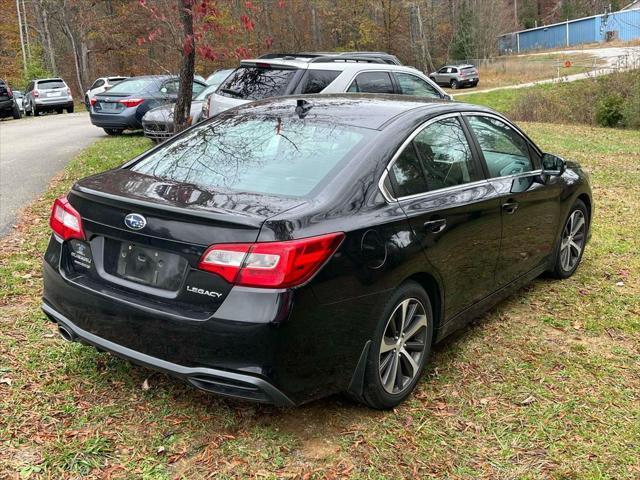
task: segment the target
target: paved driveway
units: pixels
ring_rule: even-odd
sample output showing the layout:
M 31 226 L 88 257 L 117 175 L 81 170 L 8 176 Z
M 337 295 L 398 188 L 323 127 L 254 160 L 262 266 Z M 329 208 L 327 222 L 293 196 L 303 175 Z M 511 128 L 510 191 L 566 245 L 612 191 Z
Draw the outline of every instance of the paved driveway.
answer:
M 80 151 L 98 138 L 106 136 L 104 132 L 92 125 L 86 112 L 70 114 L 53 114 L 37 117 L 24 117 L 20 120 L 6 119 L 0 121 L 0 237 L 8 232 L 20 209 L 26 205 L 44 191 L 51 178 L 58 172 Z

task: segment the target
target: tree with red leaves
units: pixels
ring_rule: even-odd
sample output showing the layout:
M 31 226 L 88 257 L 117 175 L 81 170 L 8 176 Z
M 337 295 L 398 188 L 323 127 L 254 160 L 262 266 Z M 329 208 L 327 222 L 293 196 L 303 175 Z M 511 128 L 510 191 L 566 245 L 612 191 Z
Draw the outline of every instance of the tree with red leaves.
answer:
M 250 15 L 255 11 L 255 7 L 251 1 L 245 1 L 241 14 L 235 18 L 228 2 L 221 0 L 173 0 L 178 5 L 166 3 L 172 0 L 139 0 L 140 5 L 149 12 L 155 24 L 145 37 L 138 39 L 139 44 L 156 41 L 160 38 L 171 38 L 181 52 L 181 59 L 179 77 L 179 87 L 176 105 L 174 111 L 174 130 L 178 132 L 189 126 L 191 121 L 190 114 L 196 56 L 213 61 L 225 58 L 245 58 L 251 55 L 246 47 L 233 45 L 230 41 L 237 38 L 238 29 L 252 33 L 255 27 Z M 282 8 L 285 4 L 277 4 Z M 180 29 L 175 29 L 177 23 Z

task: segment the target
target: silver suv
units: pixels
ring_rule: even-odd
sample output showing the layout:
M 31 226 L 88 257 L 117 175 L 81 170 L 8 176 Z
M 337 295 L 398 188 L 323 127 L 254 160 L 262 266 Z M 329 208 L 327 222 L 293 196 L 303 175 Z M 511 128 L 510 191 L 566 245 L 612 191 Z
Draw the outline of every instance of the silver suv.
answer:
M 473 65 L 449 65 L 443 67 L 437 71 L 430 74 L 429 77 L 439 85 L 446 86 L 455 89 L 467 86 L 476 87 L 479 82 L 479 76 L 477 68 Z
M 273 53 L 269 57 L 242 61 L 240 66 L 226 78 L 203 106 L 203 118 L 209 117 L 233 107 L 246 103 L 270 97 L 305 94 L 354 92 L 359 93 L 396 94 L 451 100 L 449 96 L 424 74 L 414 68 L 387 63 L 385 58 L 379 58 L 374 55 L 332 55 L 300 54 L 277 56 Z
M 33 80 L 29 83 L 25 92 L 23 102 L 25 112 L 27 116 L 34 115 L 47 111 L 55 111 L 61 114 L 65 109 L 67 113 L 73 113 L 74 109 L 73 97 L 69 88 L 62 78 L 50 78 Z

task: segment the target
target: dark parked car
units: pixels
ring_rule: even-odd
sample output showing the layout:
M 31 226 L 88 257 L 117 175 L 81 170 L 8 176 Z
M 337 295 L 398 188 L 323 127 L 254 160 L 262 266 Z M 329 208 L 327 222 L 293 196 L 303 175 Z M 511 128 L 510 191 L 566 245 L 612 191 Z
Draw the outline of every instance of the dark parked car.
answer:
M 150 76 L 132 77 L 118 83 L 105 92 L 95 95 L 90 101 L 90 116 L 92 124 L 103 129 L 110 135 L 117 135 L 128 129 L 142 129 L 142 118 L 150 110 L 161 105 L 176 102 L 179 84 L 178 76 L 166 76 Z M 195 79 L 193 85 L 193 97 L 197 96 L 207 85 Z
M 230 396 L 289 406 L 344 390 L 374 408 L 391 408 L 406 398 L 418 383 L 432 345 L 545 271 L 562 278 L 571 276 L 579 265 L 589 232 L 593 203 L 588 179 L 578 164 L 542 152 L 518 127 L 497 113 L 479 106 L 394 96 L 316 95 L 267 99 L 232 109 L 189 129 L 119 168 L 78 181 L 67 196 L 55 201 L 50 222 L 53 232 L 45 255 L 43 309 L 67 340 L 78 340 L 139 363 L 174 375 L 203 390 Z
M 15 119 L 21 119 L 21 112 L 20 107 L 14 94 L 10 87 L 4 80 L 0 79 L 0 118 L 11 116 Z

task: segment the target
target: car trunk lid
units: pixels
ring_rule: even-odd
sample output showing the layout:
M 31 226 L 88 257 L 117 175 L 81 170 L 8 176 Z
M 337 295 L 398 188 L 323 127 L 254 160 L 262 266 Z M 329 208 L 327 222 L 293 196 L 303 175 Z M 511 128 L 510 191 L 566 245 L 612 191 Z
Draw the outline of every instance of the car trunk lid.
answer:
M 199 270 L 198 262 L 209 245 L 221 243 L 254 243 L 265 220 L 300 204 L 300 200 L 283 199 L 245 193 L 227 193 L 202 190 L 196 186 L 163 180 L 124 169 L 118 169 L 84 179 L 76 184 L 68 197 L 70 204 L 80 213 L 87 241 L 75 240 L 65 242 L 61 267 L 68 276 L 84 286 L 136 304 L 165 311 L 175 310 L 196 319 L 207 318 L 214 313 L 233 286 L 216 274 Z

